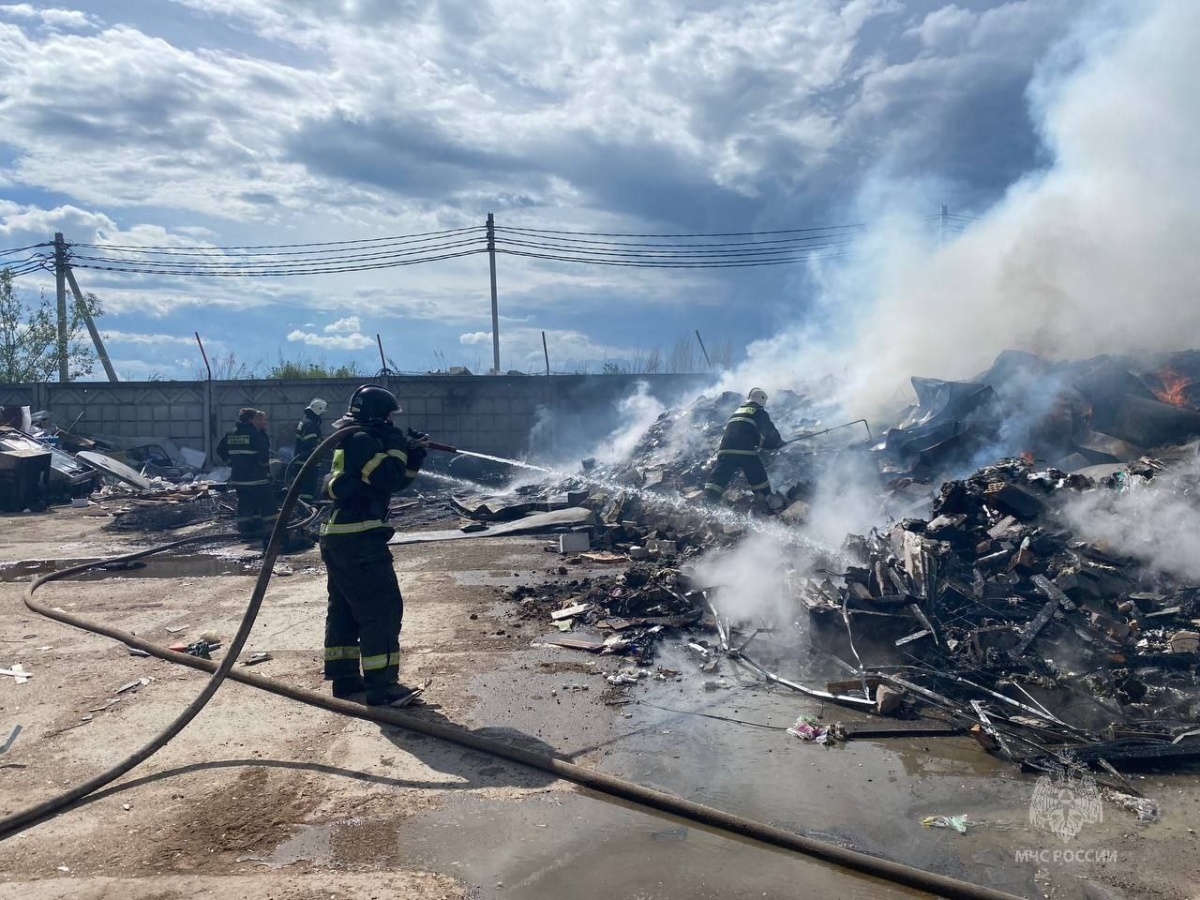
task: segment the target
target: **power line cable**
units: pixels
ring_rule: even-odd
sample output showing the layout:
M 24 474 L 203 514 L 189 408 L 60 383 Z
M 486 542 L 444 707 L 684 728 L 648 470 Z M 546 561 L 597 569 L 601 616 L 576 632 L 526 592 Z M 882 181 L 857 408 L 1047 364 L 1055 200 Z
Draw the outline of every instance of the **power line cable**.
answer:
M 503 244 L 497 241 L 497 248 L 508 246 L 555 251 L 572 254 L 583 261 L 608 257 L 653 260 L 662 259 L 681 261 L 699 261 L 724 258 L 738 259 L 771 258 L 785 258 L 790 259 L 807 252 L 852 244 L 854 240 L 832 241 L 807 246 L 758 249 L 705 250 L 685 251 L 669 249 L 660 251 L 634 250 L 599 250 L 588 248 L 564 247 L 560 245 L 536 242 L 507 240 Z
M 664 268 L 732 268 L 794 264 L 801 261 L 796 257 L 772 259 L 722 262 L 716 261 L 692 261 L 686 262 L 648 261 L 592 259 L 529 252 L 498 248 L 495 252 L 514 256 L 564 262 L 583 263 L 621 267 Z M 839 258 L 832 254 L 827 256 L 817 254 L 815 259 Z
M 196 248 L 197 251 L 222 252 L 233 250 L 263 250 L 311 247 L 326 247 L 383 242 L 437 236 L 446 236 L 474 231 L 483 231 L 486 226 L 469 226 L 462 228 L 418 233 L 414 233 L 385 237 L 326 242 L 264 245 L 235 245 L 222 247 Z M 76 243 L 68 246 L 75 246 L 114 250 L 145 251 L 159 251 L 164 252 L 180 250 L 185 248 L 171 247 L 162 245 L 150 246 L 113 245 L 101 243 Z
M 391 259 L 379 263 L 321 267 L 283 268 L 268 270 L 229 269 L 223 270 L 200 270 L 188 267 L 166 268 L 152 268 L 133 265 L 103 265 L 96 263 L 73 264 L 77 268 L 93 270 L 149 275 L 167 275 L 197 277 L 272 277 L 327 274 L 394 268 L 463 257 L 487 252 L 485 247 L 458 252 L 405 260 Z
M 190 261 L 182 260 L 139 259 L 135 256 L 128 257 L 71 253 L 72 264 L 82 265 L 78 261 L 126 264 L 151 269 L 173 269 L 177 268 L 241 270 L 250 273 L 261 269 L 321 267 L 399 258 L 417 255 L 430 255 L 473 245 L 482 250 L 486 249 L 478 239 L 447 241 L 437 245 L 373 252 L 359 251 L 352 253 L 341 252 L 333 258 L 283 259 L 275 257 L 265 259 L 230 257 L 217 260 L 210 257 Z
M 6 256 L 41 247 L 53 246 L 52 242 L 42 242 L 36 244 L 0 251 L 0 256 Z
M 761 241 L 739 241 L 716 243 L 660 243 L 599 241 L 587 239 L 548 237 L 543 237 L 541 232 L 519 229 L 505 229 L 497 228 L 497 240 L 518 240 L 508 238 L 503 235 L 510 233 L 518 235 L 518 239 L 532 237 L 556 242 L 591 246 L 643 248 L 684 248 L 702 250 L 729 247 L 746 247 L 780 245 L 798 245 L 806 242 L 826 240 L 845 237 L 841 233 L 815 234 L 809 236 Z
M 758 235 L 791 234 L 840 229 L 866 228 L 865 223 L 852 223 L 843 225 L 822 226 L 794 229 L 771 230 L 752 232 L 679 233 L 622 233 L 578 231 L 526 228 L 522 230 L 544 234 L 579 235 L 589 237 L 676 238 L 731 237 L 745 237 Z M 513 226 L 496 226 L 497 231 L 506 227 L 513 231 Z

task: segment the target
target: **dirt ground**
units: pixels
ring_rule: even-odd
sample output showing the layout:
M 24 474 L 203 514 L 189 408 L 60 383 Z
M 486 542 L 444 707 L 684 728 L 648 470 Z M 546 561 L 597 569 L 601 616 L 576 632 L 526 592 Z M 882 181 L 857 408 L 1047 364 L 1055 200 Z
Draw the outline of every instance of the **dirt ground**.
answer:
M 840 897 L 911 896 L 786 854 L 768 852 L 596 799 L 538 772 L 429 739 L 314 709 L 228 681 L 194 722 L 159 754 L 81 805 L 0 843 L 0 895 L 27 898 L 271 898 L 279 900 L 576 896 L 665 898 L 798 895 L 812 891 Z M 1027 826 L 1031 781 L 990 760 L 968 741 L 855 744 L 830 752 L 779 733 L 796 716 L 796 700 L 734 676 L 703 700 L 708 711 L 774 724 L 774 731 L 754 732 L 702 717 L 661 712 L 696 702 L 700 681 L 637 686 L 634 706 L 616 706 L 589 653 L 532 646 L 549 625 L 506 617 L 501 586 L 554 578 L 561 561 L 530 536 L 404 546 L 395 551 L 406 602 L 402 681 L 433 679 L 421 714 L 538 747 L 569 751 L 575 761 L 745 815 L 815 833 L 814 821 L 833 839 L 1026 896 L 1200 898 L 1200 792 L 1195 775 L 1154 776 L 1140 783 L 1163 805 L 1163 820 L 1144 827 L 1113 807 L 1087 834 L 1086 846 L 1110 852 L 1106 860 L 1072 863 L 1014 854 L 1063 849 Z M 21 604 L 25 581 L 0 582 L 0 669 L 19 663 L 33 676 L 24 685 L 0 676 L 0 743 L 17 723 L 22 730 L 0 761 L 0 815 L 21 810 L 91 776 L 141 746 L 193 698 L 206 677 L 32 614 Z M 43 602 L 124 628 L 162 644 L 194 640 L 204 631 L 230 639 L 254 584 L 253 550 L 233 545 L 223 566 L 246 574 L 114 572 L 100 579 L 54 582 L 37 592 Z M 245 652 L 271 653 L 254 672 L 319 691 L 325 578 L 315 550 L 283 559 Z M 95 558 L 133 549 L 163 537 L 109 533 L 93 509 L 55 508 L 45 514 L 0 519 L 0 561 Z M 922 814 L 966 811 L 1005 826 L 963 834 L 917 825 Z M 722 759 L 725 778 L 715 783 L 711 759 Z

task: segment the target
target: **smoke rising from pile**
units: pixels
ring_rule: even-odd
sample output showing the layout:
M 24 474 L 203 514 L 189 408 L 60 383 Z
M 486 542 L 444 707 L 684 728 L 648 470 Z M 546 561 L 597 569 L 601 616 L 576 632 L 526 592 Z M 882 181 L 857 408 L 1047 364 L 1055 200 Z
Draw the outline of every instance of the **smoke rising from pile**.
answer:
M 1200 533 L 1200 458 L 1148 481 L 1138 477 L 1130 478 L 1124 491 L 1116 492 L 1100 489 L 1085 493 L 1064 508 L 1064 514 L 1080 538 L 1104 546 L 1112 551 L 1139 559 L 1154 569 L 1194 582 L 1200 581 L 1200 558 L 1196 551 L 1196 535 Z
M 1044 60 L 1027 94 L 1050 166 L 1013 183 L 1003 199 L 962 233 L 941 244 L 920 235 L 913 224 L 950 198 L 881 179 L 862 190 L 858 208 L 865 222 L 882 222 L 856 250 L 855 259 L 840 268 L 813 272 L 821 286 L 820 327 L 808 326 L 751 346 L 748 360 L 727 382 L 737 390 L 761 381 L 767 389 L 826 371 L 843 380 L 840 403 L 857 415 L 876 416 L 895 406 L 912 374 L 966 379 L 985 369 L 1001 350 L 1015 347 L 1053 358 L 1082 358 L 1108 352 L 1184 349 L 1198 344 L 1200 325 L 1190 302 L 1200 277 L 1200 257 L 1192 244 L 1200 219 L 1200 172 L 1194 153 L 1200 142 L 1200 94 L 1192 88 L 1194 59 L 1200 44 L 1200 5 L 1190 0 L 1149 0 L 1136 4 L 1110 4 L 1078 24 L 1073 35 Z

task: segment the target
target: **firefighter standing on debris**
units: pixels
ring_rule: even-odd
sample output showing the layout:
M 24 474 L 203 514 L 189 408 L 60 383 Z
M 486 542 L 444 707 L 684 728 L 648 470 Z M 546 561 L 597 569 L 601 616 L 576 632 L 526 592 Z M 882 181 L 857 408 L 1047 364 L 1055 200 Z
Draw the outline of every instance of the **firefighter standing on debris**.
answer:
M 228 485 L 237 491 L 237 531 L 246 538 L 261 538 L 265 549 L 274 526 L 279 507 L 275 489 L 270 476 L 270 441 L 267 431 L 267 415 L 264 411 L 252 408 L 244 408 L 239 411 L 238 423 L 232 431 L 222 437 L 215 450 L 221 459 L 232 467 Z
M 327 402 L 315 397 L 306 408 L 297 425 L 293 459 L 291 465 L 297 473 L 322 439 L 322 417 L 327 408 Z M 319 480 L 319 469 L 315 465 L 304 477 L 299 490 L 299 499 L 309 503 L 313 502 Z
M 323 496 L 333 502 L 330 516 L 321 529 L 321 555 L 328 572 L 328 604 L 326 620 L 324 678 L 331 681 L 334 696 L 346 700 L 364 691 L 369 705 L 401 705 L 412 699 L 416 689 L 399 684 L 399 638 L 403 614 L 403 601 L 387 542 L 395 532 L 387 523 L 390 496 L 413 482 L 426 455 L 427 436 L 411 431 L 403 433 L 390 421 L 400 408 L 395 396 L 379 385 L 363 385 L 352 394 L 347 414 L 333 424 L 336 430 L 360 425 L 364 430 L 349 436 L 334 452 L 331 470 L 324 483 Z
M 717 459 L 709 475 L 705 488 L 706 497 L 713 502 L 720 501 L 730 481 L 740 469 L 744 473 L 750 488 L 772 511 L 776 511 L 784 505 L 779 497 L 772 494 L 766 469 L 759 455 L 759 448 L 770 450 L 783 446 L 783 441 L 765 408 L 767 397 L 763 390 L 754 388 L 728 421 L 717 454 Z

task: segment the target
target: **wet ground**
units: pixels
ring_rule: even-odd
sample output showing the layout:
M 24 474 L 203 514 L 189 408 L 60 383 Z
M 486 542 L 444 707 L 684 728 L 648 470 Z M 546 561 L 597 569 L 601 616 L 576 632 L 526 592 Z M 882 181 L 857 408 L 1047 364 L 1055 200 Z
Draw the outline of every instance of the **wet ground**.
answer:
M 387 883 L 393 896 L 503 898 L 707 898 L 820 895 L 857 898 L 913 895 L 866 878 L 609 800 L 523 768 L 410 733 L 317 711 L 229 684 L 190 728 L 138 771 L 128 787 L 0 845 L 0 879 L 26 897 L 175 897 L 185 878 L 200 877 L 210 896 L 288 898 L 369 897 Z M 536 749 L 566 753 L 577 763 L 743 816 L 1023 896 L 1082 897 L 1084 881 L 1115 885 L 1128 897 L 1191 898 L 1200 894 L 1194 829 L 1200 824 L 1196 776 L 1154 776 L 1137 782 L 1163 805 L 1164 820 L 1144 826 L 1112 805 L 1069 846 L 1028 823 L 1035 780 L 983 753 L 970 738 L 897 739 L 824 746 L 800 741 L 785 730 L 803 713 L 827 723 L 861 716 L 763 683 L 728 660 L 709 675 L 675 641 L 662 644 L 657 662 L 681 674 L 616 690 L 602 676 L 627 662 L 539 643 L 549 623 L 514 621 L 499 596 L 503 587 L 614 572 L 567 567 L 534 536 L 403 547 L 396 562 L 408 602 L 402 676 L 434 679 L 423 715 Z M 13 811 L 97 770 L 139 745 L 196 693 L 199 676 L 163 663 L 129 657 L 117 645 L 29 616 L 17 601 L 25 584 L 0 584 L 0 663 L 22 662 L 35 677 L 25 686 L 0 678 L 0 740 L 15 720 L 25 727 L 0 767 L 0 811 Z M 106 582 L 47 585 L 45 599 L 172 642 L 177 622 L 229 632 L 253 581 L 235 557 L 194 553 L 133 571 L 98 574 Z M 275 658 L 255 672 L 318 690 L 322 577 L 312 551 L 285 561 L 296 574 L 275 580 L 247 651 L 269 650 Z M 28 532 L 2 550 L 0 560 L 41 559 L 43 567 L 109 555 L 121 547 L 103 534 L 75 535 L 66 516 L 40 539 Z M 758 638 L 755 657 L 786 676 L 824 686 L 791 649 L 773 657 L 769 638 Z M 965 834 L 921 825 L 923 816 L 965 814 L 974 822 Z M 1069 863 L 1044 854 L 1065 849 L 1113 854 Z M 152 682 L 110 704 L 113 688 L 145 675 Z

